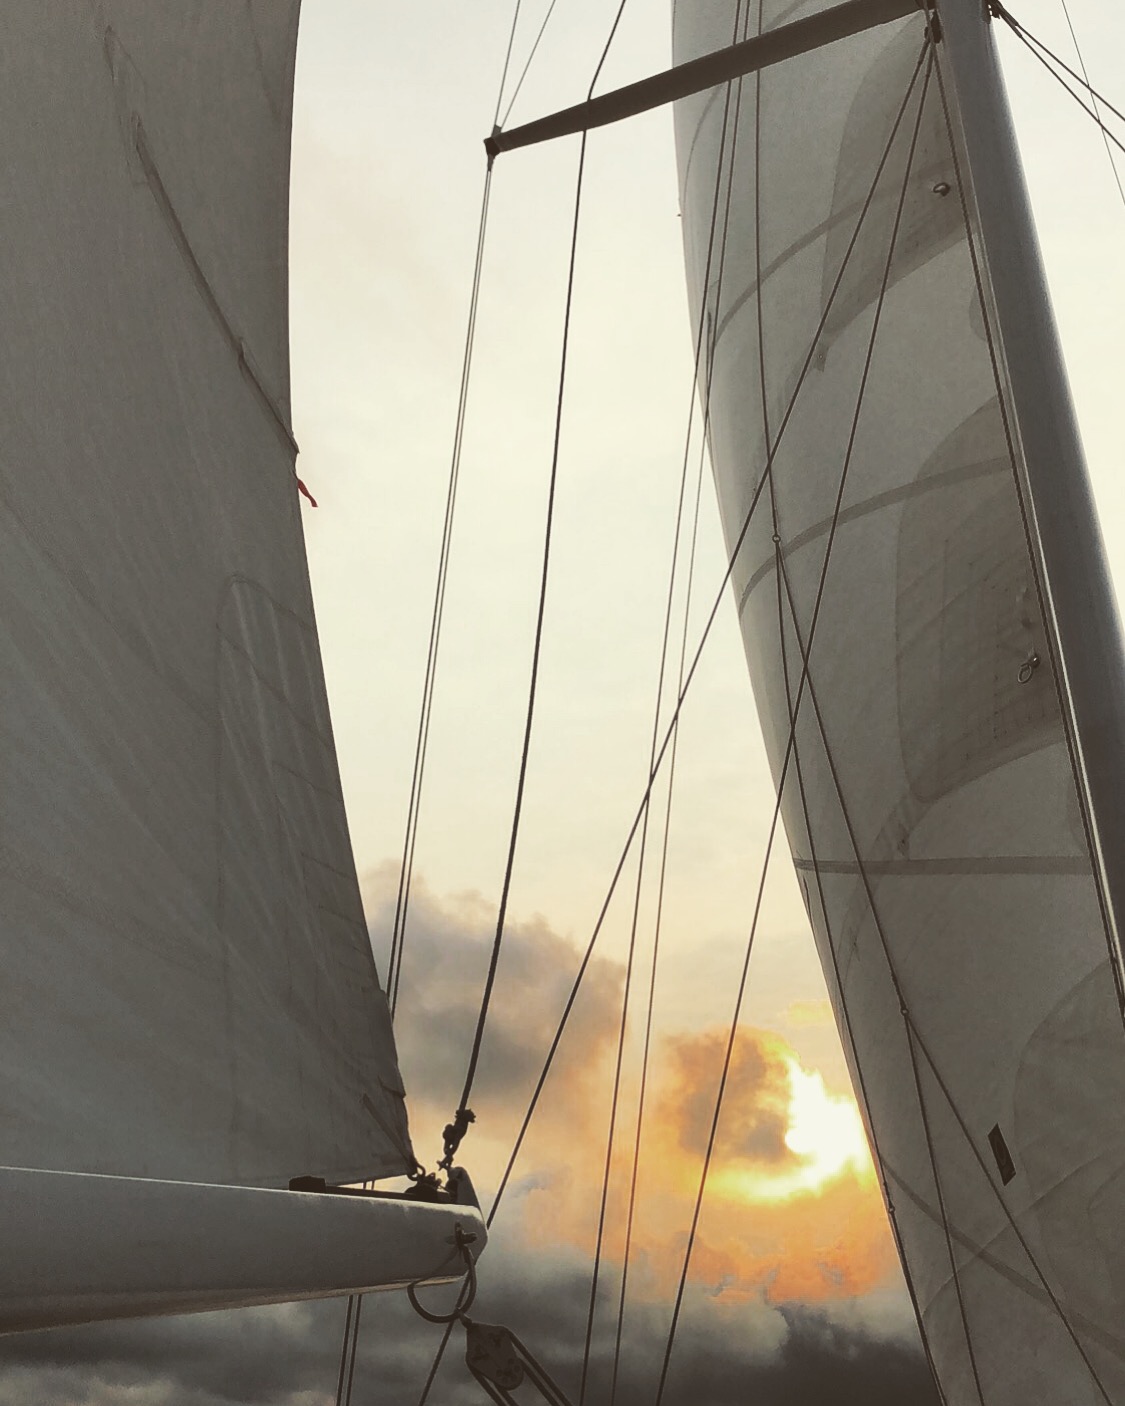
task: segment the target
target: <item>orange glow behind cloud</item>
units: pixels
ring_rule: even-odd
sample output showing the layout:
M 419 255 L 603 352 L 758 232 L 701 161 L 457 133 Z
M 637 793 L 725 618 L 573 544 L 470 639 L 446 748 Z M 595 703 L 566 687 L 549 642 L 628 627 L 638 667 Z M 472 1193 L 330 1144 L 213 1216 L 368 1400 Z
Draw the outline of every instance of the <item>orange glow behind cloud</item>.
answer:
M 853 1099 L 829 1092 L 819 1074 L 803 1067 L 794 1049 L 779 1034 L 743 1028 L 736 1039 L 690 1271 L 690 1280 L 725 1298 L 813 1302 L 858 1295 L 885 1283 L 894 1270 L 895 1254 L 859 1114 Z M 666 1296 L 678 1277 L 710 1128 L 727 1035 L 711 1032 L 668 1040 L 650 1084 L 630 1262 L 631 1282 L 638 1295 Z M 541 1245 L 565 1241 L 589 1252 L 596 1226 L 600 1182 L 598 1144 L 604 1158 L 604 1108 L 594 1107 L 573 1088 L 564 1129 L 567 1147 L 559 1147 L 558 1134 L 538 1135 L 533 1153 L 535 1164 L 555 1166 L 549 1183 L 526 1197 L 523 1233 Z M 619 1130 L 607 1224 L 609 1260 L 622 1263 L 633 1131 L 627 1120 Z

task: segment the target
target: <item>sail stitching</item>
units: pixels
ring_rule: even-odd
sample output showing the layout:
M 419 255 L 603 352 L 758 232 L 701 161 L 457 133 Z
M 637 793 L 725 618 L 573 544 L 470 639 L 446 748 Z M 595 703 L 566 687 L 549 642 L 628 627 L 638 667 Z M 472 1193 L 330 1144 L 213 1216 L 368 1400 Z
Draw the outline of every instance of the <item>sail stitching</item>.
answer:
M 985 291 L 985 280 L 969 210 L 968 193 L 939 55 L 936 74 L 958 190 L 959 202 L 1007 449 L 1013 486 L 1018 504 L 1027 553 L 1051 665 L 1051 671 L 1063 725 L 1069 763 L 1092 872 L 1121 1016 L 1125 1024 L 1125 977 L 1122 972 L 1113 916 L 1110 910 L 1099 859 L 1100 852 L 1094 831 L 1074 722 L 1063 680 L 1063 673 L 1050 605 L 1042 576 L 1024 488 L 1018 468 L 1019 460 L 1016 444 L 1016 431 L 1011 421 L 997 345 Z M 933 0 L 924 0 L 927 15 L 933 23 Z

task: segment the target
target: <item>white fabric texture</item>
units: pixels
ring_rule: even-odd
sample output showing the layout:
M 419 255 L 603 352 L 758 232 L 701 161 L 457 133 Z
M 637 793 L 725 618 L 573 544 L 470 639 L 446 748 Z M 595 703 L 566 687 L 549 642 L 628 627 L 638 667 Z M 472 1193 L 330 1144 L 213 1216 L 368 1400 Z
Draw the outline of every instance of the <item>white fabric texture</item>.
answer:
M 2 0 L 0 71 L 4 256 L 0 263 L 0 497 L 1 932 L 5 967 L 0 1024 L 2 1160 L 9 1165 L 269 1186 L 309 1173 L 340 1181 L 402 1172 L 412 1158 L 389 1019 L 367 938 L 346 823 L 313 615 L 288 424 L 287 201 L 297 0 L 102 0 L 39 4 Z
M 780 780 L 810 634 L 809 669 L 784 788 L 782 815 L 925 1334 L 948 1406 L 1125 1401 L 1125 1042 L 1118 996 L 1017 489 L 972 261 L 937 74 L 922 67 L 873 202 L 818 338 L 817 329 L 924 46 L 921 14 L 744 79 L 732 100 L 720 197 L 715 257 L 706 275 L 725 103 L 723 89 L 680 102 L 676 115 L 691 303 L 716 339 L 709 385 L 711 451 L 728 544 L 733 551 L 810 348 L 812 362 L 773 460 L 776 530 L 784 566 L 780 585 L 768 486 L 734 565 L 733 587 L 774 778 Z M 677 3 L 676 59 L 685 60 L 735 39 L 736 4 Z M 743 3 L 738 37 L 809 14 L 823 4 Z M 860 388 L 877 309 L 880 318 L 865 391 Z

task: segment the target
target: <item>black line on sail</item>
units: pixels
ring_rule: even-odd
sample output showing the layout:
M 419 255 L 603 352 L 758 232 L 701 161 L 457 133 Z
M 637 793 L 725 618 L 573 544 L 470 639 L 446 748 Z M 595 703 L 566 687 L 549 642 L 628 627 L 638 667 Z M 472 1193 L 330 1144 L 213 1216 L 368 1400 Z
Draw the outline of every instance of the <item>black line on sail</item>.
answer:
M 1013 1180 L 1016 1174 L 1016 1169 L 1008 1146 L 998 1123 L 988 1133 L 988 1140 L 1001 1175 L 1002 1184 L 1006 1186 Z
M 939 55 L 936 70 L 946 130 L 952 157 L 966 239 L 986 341 L 1020 517 L 1046 643 L 1076 797 L 1092 873 L 1121 1017 L 1125 1024 L 1125 976 L 1122 972 L 1111 909 L 1106 892 L 1076 734 L 1076 727 L 1063 681 L 1059 644 L 1055 635 L 1054 615 L 1046 592 L 1019 468 L 1019 460 L 996 339 L 985 289 L 985 281 L 969 206 L 969 197 Z M 927 15 L 932 17 L 934 0 L 923 0 Z
M 164 183 L 139 116 L 133 113 L 133 139 L 136 153 L 151 193 L 185 265 L 205 305 L 228 344 L 262 408 L 266 411 L 276 431 L 295 457 L 299 450 L 289 419 L 267 386 L 245 340 L 230 321 L 194 249 L 174 203 Z

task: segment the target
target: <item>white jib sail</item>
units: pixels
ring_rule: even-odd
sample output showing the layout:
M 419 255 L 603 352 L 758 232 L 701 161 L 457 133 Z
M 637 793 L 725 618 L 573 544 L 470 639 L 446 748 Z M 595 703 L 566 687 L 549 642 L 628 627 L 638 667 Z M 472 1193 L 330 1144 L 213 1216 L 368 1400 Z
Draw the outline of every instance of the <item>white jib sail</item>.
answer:
M 39 4 L 2 0 L 0 70 L 4 252 L 0 265 L 0 494 L 0 875 L 4 976 L 0 1030 L 2 1161 L 8 1165 L 268 1186 L 305 1173 L 343 1181 L 401 1172 L 412 1160 L 390 1025 L 365 930 L 341 794 L 310 597 L 289 428 L 286 205 L 297 0 L 101 0 Z
M 921 12 L 679 104 L 677 117 L 687 259 L 695 313 L 704 310 L 714 358 L 701 377 L 709 394 L 710 440 L 746 650 L 790 843 L 927 1344 L 947 1405 L 1125 1402 L 1125 1045 L 1112 939 L 1103 916 L 1056 645 L 1043 623 L 1051 589 L 1041 570 L 1006 356 L 962 143 L 956 86 L 942 42 L 928 48 Z M 676 8 L 677 61 L 828 7 L 756 0 L 680 4 Z M 960 6 L 983 31 L 980 0 Z

